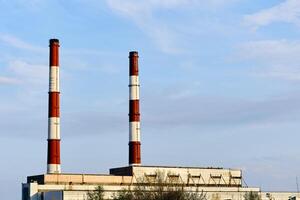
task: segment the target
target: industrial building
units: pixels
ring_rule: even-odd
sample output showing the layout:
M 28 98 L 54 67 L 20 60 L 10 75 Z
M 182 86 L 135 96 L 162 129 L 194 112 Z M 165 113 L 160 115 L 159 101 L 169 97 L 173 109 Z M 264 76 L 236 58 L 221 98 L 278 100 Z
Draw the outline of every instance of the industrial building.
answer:
M 186 191 L 204 193 L 207 200 L 242 200 L 247 192 L 256 192 L 261 196 L 262 200 L 286 200 L 300 198 L 299 193 L 279 192 L 262 192 L 259 187 L 249 187 L 243 186 L 242 170 L 237 169 L 209 168 L 197 167 L 159 166 L 145 166 L 141 165 L 140 115 L 139 102 L 139 79 L 138 52 L 134 51 L 129 53 L 129 165 L 124 167 L 110 169 L 109 174 L 70 174 L 61 172 L 60 147 L 60 100 L 59 77 L 59 40 L 55 39 L 50 39 L 49 80 L 49 109 L 48 130 L 47 173 L 27 177 L 27 182 L 22 184 L 22 200 L 83 200 L 87 199 L 87 192 L 95 190 L 98 185 L 103 186 L 105 193 L 105 198 L 111 199 L 115 193 L 124 189 L 133 189 L 142 177 L 148 180 L 147 184 L 155 184 L 155 181 L 151 182 L 158 176 L 158 173 L 162 173 L 165 179 L 171 179 L 176 185 L 184 187 Z

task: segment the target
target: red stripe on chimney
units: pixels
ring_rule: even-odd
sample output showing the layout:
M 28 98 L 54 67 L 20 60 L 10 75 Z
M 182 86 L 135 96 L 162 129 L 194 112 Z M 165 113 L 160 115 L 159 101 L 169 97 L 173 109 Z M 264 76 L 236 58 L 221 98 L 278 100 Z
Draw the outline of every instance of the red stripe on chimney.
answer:
M 47 163 L 50 164 L 60 164 L 60 140 L 58 139 L 50 139 L 52 140 L 48 140 L 48 156 Z
M 60 92 L 49 92 L 49 117 L 60 117 Z

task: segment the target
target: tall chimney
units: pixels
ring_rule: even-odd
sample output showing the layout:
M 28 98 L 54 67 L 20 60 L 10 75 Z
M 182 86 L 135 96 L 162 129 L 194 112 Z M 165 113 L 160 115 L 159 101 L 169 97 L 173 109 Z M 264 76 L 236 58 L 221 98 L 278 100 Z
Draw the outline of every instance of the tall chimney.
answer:
M 139 102 L 139 83 L 138 62 L 138 53 L 139 52 L 133 51 L 129 53 L 129 77 L 130 75 L 129 82 L 129 165 L 140 165 L 141 163 L 141 154 L 140 145 L 141 147 L 140 138 L 140 123 Z
M 60 105 L 59 74 L 59 47 L 60 47 L 58 39 L 50 39 L 49 44 L 50 42 L 49 48 L 50 46 L 49 69 L 50 69 L 49 74 L 49 107 L 48 118 L 49 116 L 48 123 L 48 146 L 47 173 L 61 173 L 60 156 Z

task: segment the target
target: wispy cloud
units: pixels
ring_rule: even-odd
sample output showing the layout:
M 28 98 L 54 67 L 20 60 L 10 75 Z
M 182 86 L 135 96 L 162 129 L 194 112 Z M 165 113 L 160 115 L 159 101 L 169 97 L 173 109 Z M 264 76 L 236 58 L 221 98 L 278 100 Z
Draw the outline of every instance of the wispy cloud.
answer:
M 15 9 L 13 10 L 20 10 L 25 11 L 36 12 L 40 11 L 43 7 L 44 5 L 48 3 L 48 1 L 42 0 L 14 0 L 8 1 L 4 0 L 0 2 L 3 7 L 5 6 L 9 6 L 13 8 Z
M 37 61 L 34 55 L 30 56 L 32 54 L 41 53 L 45 54 L 48 48 L 43 48 L 33 44 L 27 42 L 13 35 L 0 33 L 0 43 L 4 43 L 13 49 L 19 49 L 20 51 L 18 56 L 10 54 L 5 56 L 5 59 L 3 59 L 4 66 L 1 70 L 0 83 L 3 84 L 9 85 L 22 83 L 22 87 L 24 87 L 24 89 L 37 86 L 38 88 L 46 79 L 47 81 L 48 67 L 43 64 L 39 64 L 41 61 Z M 28 61 L 27 56 L 24 58 L 21 56 L 24 54 L 29 55 L 31 61 L 31 62 Z
M 169 25 L 165 24 L 160 20 L 157 20 L 154 13 L 157 9 L 173 9 L 179 6 L 189 5 L 187 4 L 195 2 L 191 0 L 169 0 L 159 1 L 155 0 L 145 1 L 139 1 L 127 0 L 123 1 L 119 0 L 107 0 L 108 5 L 114 12 L 131 20 L 149 37 L 150 37 L 161 50 L 166 53 L 176 53 L 180 51 L 176 43 L 176 39 L 179 35 L 171 29 Z
M 148 36 L 150 38 L 154 41 L 155 45 L 159 47 L 162 52 L 170 54 L 176 54 L 182 52 L 183 50 L 179 45 L 177 41 L 178 40 L 180 40 L 180 35 L 173 30 L 169 27 L 157 21 L 157 23 L 153 18 L 152 20 L 151 18 L 146 20 L 147 22 L 140 20 L 138 20 L 137 24 Z
M 298 0 L 285 0 L 285 1 L 274 6 L 270 8 L 265 9 L 253 14 L 247 15 L 246 15 L 244 19 L 245 23 L 251 26 L 254 30 L 262 26 L 266 26 L 273 23 L 278 22 L 292 23 L 293 24 L 300 25 L 300 1 Z
M 159 130 L 178 131 L 189 130 L 199 132 L 215 132 L 221 129 L 228 130 L 239 128 L 243 128 L 251 126 L 264 126 L 268 124 L 272 125 L 277 124 L 291 122 L 299 119 L 297 116 L 299 112 L 299 109 L 297 109 L 300 96 L 295 94 L 287 94 L 270 97 L 262 100 L 254 100 L 238 98 L 232 98 L 220 96 L 205 96 L 198 94 L 185 94 L 175 97 L 173 96 L 182 92 L 178 89 L 171 92 L 170 90 L 167 94 L 165 91 L 153 94 L 149 94 L 143 97 L 143 125 L 152 131 L 156 129 Z M 164 98 L 157 99 L 156 96 L 163 96 Z M 183 91 L 187 91 L 188 86 Z
M 162 1 L 156 0 L 144 0 L 140 1 L 128 0 L 107 0 L 108 5 L 113 9 L 121 14 L 126 15 L 124 16 L 134 17 L 138 15 L 142 16 L 146 14 L 147 15 L 152 15 L 155 10 L 158 9 L 169 9 L 176 8 L 179 6 L 190 5 L 195 3 L 198 1 L 192 0 L 160 0 Z
M 273 77 L 287 80 L 300 81 L 300 60 L 299 56 L 300 50 L 300 41 L 296 40 L 292 41 L 286 40 L 262 40 L 260 41 L 252 41 L 244 43 L 239 46 L 237 50 L 238 54 L 238 58 L 245 61 L 250 62 L 259 67 L 259 69 L 256 68 L 256 75 L 267 77 Z
M 292 41 L 283 39 L 284 40 L 268 40 L 250 41 L 240 45 L 240 50 L 242 50 L 241 54 L 243 58 L 258 58 L 261 60 L 269 59 L 272 62 L 278 62 L 278 60 L 284 61 L 288 61 L 292 58 L 297 59 L 297 61 L 300 61 L 300 59 L 295 55 L 298 55 L 300 51 L 300 41 L 296 40 Z M 294 59 L 293 61 L 290 62 L 294 62 Z
M 21 81 L 15 78 L 10 77 L 0 76 L 0 85 L 8 85 L 15 84 L 19 84 Z
M 23 60 L 11 60 L 8 64 L 8 70 L 12 72 L 16 78 L 15 79 L 25 82 L 39 85 L 42 83 L 46 83 L 48 82 L 44 80 L 49 80 L 47 79 L 48 73 L 48 67 L 45 65 L 39 64 L 29 63 Z
M 176 27 L 182 26 L 184 31 L 188 28 L 186 24 L 181 24 L 177 21 L 168 20 L 166 21 L 162 16 L 158 14 L 161 11 L 177 11 L 185 9 L 194 9 L 198 12 L 205 7 L 214 7 L 214 8 L 232 3 L 237 0 L 230 0 L 228 1 L 220 0 L 205 1 L 191 0 L 143 0 L 139 1 L 127 0 L 106 0 L 107 4 L 114 12 L 131 20 L 156 44 L 162 52 L 170 54 L 176 54 L 185 51 L 178 41 L 184 41 L 183 36 L 181 32 Z M 193 18 L 189 18 L 189 25 L 193 21 L 198 24 L 199 19 L 195 17 Z M 189 13 L 188 11 L 185 13 Z
M 141 15 L 148 14 L 153 14 L 156 10 L 163 9 L 176 9 L 184 7 L 182 6 L 191 7 L 195 6 L 213 7 L 217 7 L 227 5 L 237 1 L 238 0 L 213 0 L 209 1 L 197 0 L 143 0 L 139 1 L 129 0 L 106 0 L 109 6 L 125 15 L 130 16 L 134 16 L 137 14 Z
M 297 67 L 281 66 L 275 66 L 267 68 L 264 70 L 262 70 L 254 74 L 257 75 L 259 77 L 265 77 L 270 78 L 270 77 L 287 80 L 290 81 L 300 81 L 300 67 L 295 68 Z
M 19 38 L 16 37 L 12 35 L 6 34 L 1 34 L 0 32 L 0 40 L 1 42 L 18 49 L 33 51 L 38 52 L 44 52 L 48 49 L 40 47 L 35 45 L 33 45 L 24 41 Z

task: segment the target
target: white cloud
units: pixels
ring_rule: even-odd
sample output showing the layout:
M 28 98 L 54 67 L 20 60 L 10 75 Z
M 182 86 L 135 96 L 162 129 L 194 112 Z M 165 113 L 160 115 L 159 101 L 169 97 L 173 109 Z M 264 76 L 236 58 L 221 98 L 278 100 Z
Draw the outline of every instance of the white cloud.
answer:
M 13 73 L 17 80 L 23 81 L 29 83 L 37 84 L 38 85 L 41 83 L 45 83 L 45 80 L 48 80 L 47 75 L 48 77 L 48 67 L 45 65 L 36 64 L 32 64 L 22 60 L 11 60 L 8 64 L 8 69 Z
M 159 47 L 162 52 L 169 53 L 177 53 L 180 51 L 178 46 L 176 42 L 179 36 L 176 32 L 172 30 L 169 25 L 165 24 L 162 20 L 157 20 L 154 14 L 155 11 L 159 9 L 173 9 L 179 6 L 191 5 L 196 1 L 192 0 L 164 0 L 160 1 L 156 0 L 143 1 L 123 0 L 107 0 L 109 7 L 116 13 L 126 17 L 133 21 L 147 36 L 153 40 L 155 44 Z
M 257 73 L 256 74 L 257 76 L 264 77 L 270 77 L 287 80 L 292 81 L 300 81 L 300 66 L 298 67 L 279 66 L 273 66 L 269 68 L 268 68 Z
M 15 10 L 24 10 L 32 12 L 35 12 L 40 11 L 43 6 L 48 3 L 48 1 L 42 0 L 2 0 L 4 1 L 0 1 L 3 6 L 6 4 L 8 5 Z
M 239 46 L 237 51 L 239 52 L 237 57 L 240 59 L 253 62 L 255 65 L 261 68 L 257 70 L 256 75 L 267 77 L 273 77 L 287 80 L 298 81 L 300 80 L 300 57 L 298 56 L 300 53 L 300 41 L 298 40 L 293 41 L 283 40 L 264 40 L 260 41 L 255 41 L 247 42 Z
M 0 84 L 13 84 L 26 83 L 30 83 L 31 85 L 30 87 L 34 85 L 39 85 L 42 81 L 42 80 L 46 78 L 47 72 L 47 66 L 38 64 L 30 63 L 25 59 L 9 55 L 3 60 L 6 64 L 6 69 L 8 73 L 8 76 L 3 76 L 5 75 L 0 76 Z M 47 49 L 26 42 L 21 39 L 9 34 L 0 33 L 0 43 L 3 43 L 13 48 L 22 50 L 21 52 L 34 52 L 34 54 L 39 53 L 46 53 Z M 36 59 L 30 58 L 34 61 Z M 5 70 L 3 68 L 2 72 Z
M 291 41 L 289 40 L 261 40 L 259 41 L 252 41 L 244 43 L 239 46 L 240 54 L 243 58 L 249 59 L 253 59 L 253 58 L 257 59 L 261 61 L 266 61 L 276 63 L 278 63 L 278 61 L 288 63 L 295 63 L 295 61 L 299 62 L 300 60 L 299 56 L 297 56 L 300 52 L 300 41 L 298 40 Z
M 44 48 L 30 44 L 22 40 L 21 39 L 11 35 L 7 34 L 0 34 L 0 41 L 6 44 L 15 48 L 26 50 L 38 52 L 45 52 L 46 50 L 46 48 Z
M 250 15 L 246 15 L 244 19 L 246 24 L 250 25 L 251 26 L 255 29 L 259 28 L 259 27 L 268 25 L 272 23 L 279 22 L 291 23 L 293 24 L 300 25 L 300 1 L 298 0 L 287 0 L 273 7 L 259 11 L 259 12 Z
M 129 0 L 107 0 L 109 7 L 118 12 L 121 14 L 131 17 L 133 17 L 137 15 L 141 15 L 150 14 L 155 10 L 158 9 L 168 9 L 175 8 L 179 6 L 195 4 L 194 3 L 198 1 L 192 0 L 143 0 L 139 1 Z
M 172 54 L 176 54 L 182 52 L 183 50 L 178 41 L 184 41 L 182 34 L 174 27 L 180 26 L 184 30 L 188 29 L 187 24 L 179 24 L 178 21 L 170 21 L 166 22 L 163 17 L 157 16 L 157 12 L 161 11 L 180 10 L 187 8 L 190 9 L 197 9 L 197 14 L 201 9 L 208 8 L 214 8 L 229 4 L 238 0 L 214 0 L 210 1 L 196 0 L 143 0 L 139 1 L 129 0 L 106 0 L 109 7 L 116 13 L 120 15 L 128 18 L 134 22 L 159 48 L 162 52 Z M 199 19 L 192 18 L 188 20 L 190 24 L 193 21 L 198 23 Z M 188 11 L 185 13 L 189 13 Z
M 162 52 L 172 54 L 176 54 L 181 52 L 182 50 L 177 42 L 179 40 L 180 36 L 179 34 L 166 25 L 159 23 L 161 22 L 156 22 L 152 19 L 148 19 L 146 24 L 142 20 L 137 23 L 142 30 L 148 35 L 160 49 Z
M 20 82 L 21 81 L 15 78 L 10 77 L 0 76 L 0 85 L 4 85 L 19 84 Z
M 259 100 L 254 100 L 235 98 L 228 98 L 217 96 L 212 96 L 192 95 L 191 92 L 184 94 L 184 90 L 178 90 L 173 93 L 166 94 L 166 92 L 158 93 L 144 97 L 144 102 L 143 106 L 144 114 L 144 122 L 148 127 L 161 129 L 177 129 L 181 127 L 187 129 L 191 128 L 195 130 L 213 129 L 245 126 L 253 125 L 253 126 L 291 122 L 299 119 L 297 116 L 299 112 L 297 108 L 300 97 L 296 94 L 287 94 L 275 96 L 267 99 Z M 156 96 L 164 96 L 164 98 L 157 100 Z M 173 96 L 177 94 L 183 96 Z
M 138 1 L 130 0 L 106 0 L 109 6 L 113 9 L 120 12 L 125 15 L 132 16 L 130 15 L 143 14 L 147 14 L 144 12 L 152 12 L 158 9 L 175 9 L 182 8 L 182 6 L 192 7 L 196 5 L 198 6 L 209 7 L 217 7 L 227 5 L 236 1 L 238 0 L 212 0 L 208 1 L 198 0 L 142 0 Z
M 31 92 L 41 89 L 39 88 L 44 88 L 48 87 L 46 86 L 48 79 L 48 68 L 46 65 L 29 63 L 23 60 L 19 59 L 13 59 L 15 60 L 10 60 L 7 65 L 7 76 L 0 76 L 0 86 L 1 84 L 10 85 L 18 85 L 22 87 L 24 92 L 33 91 Z

